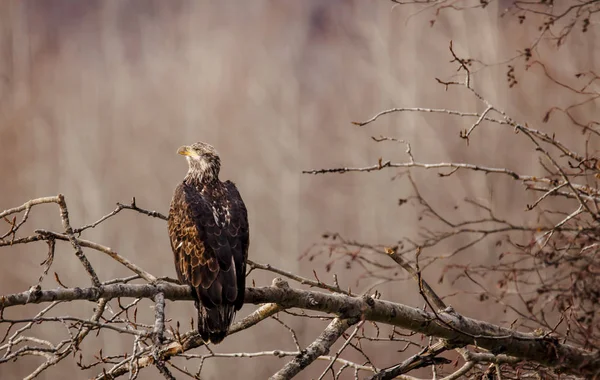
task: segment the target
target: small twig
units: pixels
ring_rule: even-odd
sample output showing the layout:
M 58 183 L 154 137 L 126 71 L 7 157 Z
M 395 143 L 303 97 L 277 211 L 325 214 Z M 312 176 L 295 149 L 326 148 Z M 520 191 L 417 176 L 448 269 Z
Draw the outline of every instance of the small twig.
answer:
M 353 296 L 353 294 L 340 288 L 338 283 L 336 286 L 330 285 L 321 281 L 315 281 L 292 273 L 275 267 L 270 264 L 265 264 L 257 263 L 249 259 L 248 258 L 247 264 L 250 268 L 263 270 L 272 272 L 286 277 L 294 280 L 304 285 L 310 285 L 311 287 L 315 287 L 325 289 L 336 293 L 340 293 Z
M 133 210 L 146 215 L 164 220 L 167 220 L 167 217 L 160 213 L 156 211 L 150 211 L 137 207 L 135 197 L 133 197 L 132 202 L 128 205 L 120 203 L 117 203 L 117 207 L 111 212 L 105 215 L 98 220 L 94 222 L 79 228 L 74 229 L 74 233 L 80 234 L 87 229 L 96 227 L 101 223 L 114 216 L 120 212 L 125 209 Z
M 469 137 L 472 132 L 477 126 L 481 124 L 481 123 L 489 112 L 494 109 L 490 104 L 481 114 L 480 116 L 474 124 L 466 131 L 461 131 L 460 136 L 462 138 L 467 140 L 467 145 L 469 141 Z
M 397 107 L 380 112 L 375 115 L 371 118 L 365 121 L 361 122 L 352 122 L 352 124 L 359 126 L 364 126 L 371 123 L 375 121 L 380 117 L 387 114 L 398 112 L 410 112 L 433 113 L 440 113 L 457 116 L 466 117 L 479 117 L 482 115 L 480 113 L 472 112 L 463 112 L 454 110 L 446 109 L 423 108 L 419 107 Z M 505 121 L 484 116 L 483 120 L 492 122 L 500 124 L 509 124 Z
M 532 210 L 541 202 L 549 196 L 553 194 L 558 192 L 563 187 L 567 186 L 567 182 L 564 182 L 554 187 L 547 191 L 532 204 L 530 205 L 526 205 L 526 211 L 528 211 Z
M 480 171 L 488 173 L 492 173 L 505 174 L 517 180 L 530 180 L 534 177 L 526 176 L 522 176 L 511 170 L 504 168 L 497 168 L 487 167 L 466 163 L 443 162 L 430 164 L 418 162 L 394 163 L 387 161 L 380 164 L 364 167 L 344 167 L 321 169 L 305 170 L 301 172 L 304 174 L 316 174 L 335 173 L 358 172 L 365 172 L 378 171 L 387 168 L 412 168 L 414 167 L 428 169 L 453 168 L 460 169 L 466 169 L 476 171 Z
M 132 200 L 131 204 L 127 205 L 125 204 L 117 203 L 118 207 L 120 207 L 124 209 L 129 209 L 135 211 L 136 211 L 145 215 L 161 219 L 166 221 L 168 218 L 160 212 L 147 210 L 139 207 L 137 206 L 135 197 L 133 197 Z
M 38 285 L 42 285 L 41 284 L 45 276 L 47 275 L 50 268 L 52 264 L 54 259 L 55 249 L 55 240 L 53 239 L 49 239 L 46 241 L 48 245 L 48 255 L 46 259 L 40 264 L 44 266 L 44 267 L 43 271 L 38 280 Z

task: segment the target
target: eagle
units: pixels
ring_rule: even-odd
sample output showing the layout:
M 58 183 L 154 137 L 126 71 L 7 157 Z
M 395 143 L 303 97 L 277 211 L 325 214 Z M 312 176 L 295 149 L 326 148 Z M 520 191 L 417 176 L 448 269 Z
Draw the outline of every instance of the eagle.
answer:
M 198 331 L 203 341 L 215 344 L 220 343 L 225 337 L 236 313 L 244 304 L 246 263 L 249 245 L 249 230 L 247 210 L 235 184 L 230 181 L 221 182 L 219 178 L 220 158 L 214 147 L 204 142 L 198 142 L 191 145 L 180 147 L 177 153 L 186 157 L 188 164 L 188 171 L 183 181 L 176 188 L 171 202 L 168 219 L 168 230 L 174 258 L 175 268 L 180 282 L 191 286 L 196 308 L 198 313 Z

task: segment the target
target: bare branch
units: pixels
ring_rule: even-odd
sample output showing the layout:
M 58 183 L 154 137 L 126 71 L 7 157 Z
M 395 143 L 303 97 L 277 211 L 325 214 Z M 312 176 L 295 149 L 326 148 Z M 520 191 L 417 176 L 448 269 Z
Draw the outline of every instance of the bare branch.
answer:
M 73 230 L 70 224 L 68 212 L 65 200 L 63 195 L 61 194 L 57 195 L 58 200 L 57 202 L 60 208 L 61 218 L 66 235 L 75 250 L 76 255 L 82 263 L 84 267 L 90 276 L 94 286 L 100 286 L 100 282 L 95 272 L 87 258 L 84 254 L 82 249 L 75 237 Z
M 329 290 L 336 293 L 340 293 L 348 295 L 353 295 L 353 294 L 340 288 L 339 285 L 330 285 L 320 281 L 315 281 L 292 273 L 275 267 L 269 264 L 263 264 L 257 263 L 251 260 L 247 260 L 247 264 L 250 268 L 263 270 L 272 272 L 286 277 L 295 280 L 301 284 L 324 289 Z
M 530 180 L 534 178 L 530 176 L 522 176 L 511 170 L 504 168 L 495 168 L 487 167 L 466 163 L 458 163 L 446 162 L 429 164 L 417 162 L 399 163 L 393 163 L 390 161 L 386 161 L 379 164 L 365 167 L 343 167 L 323 169 L 306 170 L 301 173 L 308 174 L 343 173 L 350 172 L 365 172 L 378 171 L 387 168 L 410 168 L 414 167 L 428 169 L 452 168 L 453 169 L 466 169 L 476 171 L 480 171 L 488 173 L 496 173 L 508 175 L 517 180 Z
M 333 357 L 329 364 L 319 377 L 318 380 L 322 380 L 327 373 L 332 367 L 333 365 L 337 360 L 342 352 L 351 342 L 354 337 L 355 337 L 359 330 L 362 326 L 364 322 L 365 321 L 360 321 L 353 331 Z
M 355 317 L 354 318 L 346 319 L 337 318 L 333 320 L 314 342 L 309 345 L 301 354 L 286 364 L 283 368 L 273 375 L 270 379 L 277 380 L 284 380 L 292 378 L 309 365 L 320 356 L 328 354 L 331 347 L 337 340 L 348 328 L 357 323 L 359 319 Z
M 435 357 L 445 351 L 452 348 L 442 341 L 440 341 L 434 345 L 426 348 L 420 352 L 408 358 L 398 365 L 392 367 L 378 372 L 372 376 L 368 377 L 369 380 L 388 380 L 393 379 L 400 375 L 416 369 L 438 364 L 447 364 L 451 362 L 448 359 Z
M 546 366 L 555 367 L 562 371 L 576 373 L 593 373 L 600 370 L 600 359 L 594 354 L 572 346 L 560 343 L 551 336 L 521 333 L 485 322 L 471 319 L 455 313 L 440 312 L 435 314 L 388 301 L 376 300 L 370 297 L 357 298 L 339 294 L 327 294 L 314 291 L 272 286 L 260 288 L 247 288 L 245 302 L 255 304 L 274 303 L 284 308 L 294 307 L 335 314 L 346 319 L 356 318 L 394 325 L 430 336 L 435 336 L 446 340 L 455 346 L 472 345 L 490 350 L 497 354 L 502 353 L 539 363 Z M 110 299 L 120 297 L 152 298 L 161 291 L 167 299 L 192 300 L 189 287 L 170 284 L 115 284 L 96 288 L 40 290 L 31 295 L 27 292 L 0 297 L 0 307 L 4 308 L 29 303 L 49 302 L 59 300 L 96 300 L 100 298 Z
M 176 341 L 168 344 L 160 349 L 159 353 L 160 357 L 163 361 L 167 361 L 172 357 L 183 353 L 194 348 L 204 345 L 204 343 L 196 331 L 191 332 L 177 337 Z M 271 303 L 263 305 L 242 320 L 232 325 L 228 333 L 230 335 L 242 331 L 251 327 L 284 309 L 275 304 Z M 130 361 L 124 361 L 115 365 L 112 369 L 97 376 L 96 379 L 101 380 L 115 379 L 128 373 L 136 368 L 138 369 L 146 367 L 153 364 L 155 360 L 154 355 L 150 354 L 142 353 L 133 366 Z
M 164 326 L 165 314 L 165 301 L 163 293 L 159 292 L 154 296 L 155 306 L 155 322 L 153 334 L 154 336 L 153 343 L 154 341 L 154 347 L 152 353 L 155 365 L 161 374 L 168 380 L 174 380 L 175 378 L 165 365 L 165 363 L 160 356 L 160 348 L 163 342 L 165 325 Z
M 157 278 L 117 253 L 110 248 L 87 240 L 73 237 L 72 240 L 82 247 L 90 248 L 105 253 L 147 281 L 153 283 L 157 281 Z M 67 235 L 41 229 L 34 231 L 46 239 L 70 240 Z
M 364 126 L 369 124 L 375 121 L 380 117 L 387 114 L 399 112 L 411 112 L 434 113 L 440 113 L 457 116 L 466 117 L 477 117 L 481 119 L 478 124 L 483 120 L 488 121 L 494 122 L 502 124 L 508 124 L 507 122 L 486 116 L 487 112 L 483 113 L 469 112 L 462 112 L 453 110 L 445 109 L 424 108 L 418 107 L 399 107 L 386 110 L 378 113 L 371 118 L 365 121 L 361 122 L 351 122 L 354 124 L 360 126 Z

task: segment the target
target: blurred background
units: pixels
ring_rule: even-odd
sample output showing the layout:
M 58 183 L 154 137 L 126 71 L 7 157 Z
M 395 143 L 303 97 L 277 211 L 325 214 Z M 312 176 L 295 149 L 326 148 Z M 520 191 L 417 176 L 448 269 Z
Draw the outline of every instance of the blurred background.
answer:
M 507 168 L 534 175 L 540 172 L 536 157 L 524 149 L 530 143 L 508 129 L 490 125 L 474 134 L 468 147 L 458 134 L 473 121 L 432 114 L 392 114 L 363 129 L 351 124 L 394 106 L 444 108 L 479 112 L 486 108 L 461 87 L 445 90 L 434 78 L 459 80 L 448 47 L 451 39 L 457 53 L 491 64 L 511 58 L 537 35 L 537 25 L 520 25 L 515 17 L 499 17 L 507 1 L 498 1 L 483 10 L 449 11 L 435 15 L 417 6 L 396 6 L 387 0 L 377 2 L 330 0 L 226 2 L 222 1 L 4 1 L 0 6 L 0 211 L 37 197 L 65 194 L 73 226 L 89 224 L 135 196 L 138 206 L 167 214 L 173 190 L 187 172 L 186 161 L 175 153 L 179 146 L 201 140 L 213 144 L 222 156 L 221 178 L 235 181 L 249 209 L 252 259 L 312 278 L 314 269 L 328 283 L 337 272 L 341 286 L 363 289 L 370 283 L 356 281 L 361 268 L 325 270 L 326 257 L 299 260 L 327 232 L 338 232 L 349 238 L 374 244 L 388 244 L 419 234 L 416 211 L 398 206 L 398 199 L 412 195 L 411 185 L 404 179 L 389 181 L 396 171 L 317 176 L 301 174 L 302 170 L 341 166 L 368 166 L 380 158 L 405 161 L 404 145 L 374 143 L 370 136 L 387 135 L 411 141 L 415 158 L 422 162 L 463 161 Z M 537 215 L 520 213 L 530 200 L 519 185 L 503 178 L 467 172 L 439 179 L 435 171 L 413 171 L 424 197 L 442 212 L 452 212 L 457 219 L 477 215 L 477 209 L 453 209 L 466 197 L 479 200 L 505 217 L 515 212 L 534 223 Z M 520 85 L 509 89 L 506 65 L 490 66 L 476 75 L 475 88 L 515 118 L 560 134 L 566 119 L 559 115 L 544 125 L 540 124 L 549 105 L 565 101 L 558 87 L 547 82 L 541 70 L 515 69 Z M 112 248 L 155 275 L 175 277 L 165 222 L 125 211 L 82 236 Z M 38 280 L 47 251 L 44 242 L 3 249 L 0 255 L 0 294 L 25 291 Z M 229 338 L 215 349 L 220 352 L 295 350 L 287 331 L 274 321 L 266 321 L 256 327 Z M 554 57 L 549 69 L 557 75 L 591 68 L 598 57 L 595 35 L 591 32 L 561 49 L 540 44 L 539 54 Z M 267 378 L 289 359 L 261 358 L 257 359 L 210 359 L 203 365 L 203 378 Z M 59 241 L 53 269 L 66 286 L 89 286 L 89 280 L 68 244 Z M 503 323 L 510 319 L 493 308 L 482 308 L 474 295 L 452 298 L 453 308 L 472 317 Z M 88 359 L 101 347 L 105 355 L 131 349 L 131 338 L 106 333 L 87 341 Z M 407 281 L 378 288 L 387 299 L 417 307 L 423 304 L 414 283 Z M 23 233 L 39 228 L 61 230 L 57 205 L 36 206 Z M 128 275 L 126 269 L 96 251 L 85 250 L 102 281 Z M 313 341 L 327 322 L 287 318 L 304 346 Z M 31 358 L 0 366 L 1 379 L 22 378 L 42 362 Z M 456 262 L 484 262 L 497 259 L 492 241 L 455 257 Z M 51 379 L 70 373 L 78 379 L 95 375 L 100 370 L 79 371 L 71 358 L 38 378 Z M 188 329 L 193 303 L 167 303 L 167 316 Z M 407 354 L 382 345 L 375 364 L 381 367 L 401 361 Z M 90 316 L 93 304 L 66 304 L 58 315 Z M 250 278 L 259 286 L 270 285 L 273 273 L 253 271 Z M 150 302 L 141 302 L 138 319 L 150 322 L 153 315 Z M 11 318 L 31 316 L 37 305 L 10 310 Z M 562 133 L 563 142 L 581 149 L 580 134 Z M 317 377 L 327 363 L 317 363 L 299 377 Z M 428 254 L 441 254 L 465 242 L 452 240 Z M 39 330 L 42 337 L 61 340 L 65 331 Z M 457 292 L 447 281 L 436 288 L 442 296 Z M 435 283 L 441 267 L 433 265 L 426 274 Z M 154 368 L 143 371 L 143 378 L 162 378 Z M 249 304 L 238 315 L 238 319 L 256 308 Z M 56 287 L 51 273 L 43 286 Z M 577 112 L 596 112 L 593 104 Z M 198 365 L 189 360 L 185 365 L 192 369 Z

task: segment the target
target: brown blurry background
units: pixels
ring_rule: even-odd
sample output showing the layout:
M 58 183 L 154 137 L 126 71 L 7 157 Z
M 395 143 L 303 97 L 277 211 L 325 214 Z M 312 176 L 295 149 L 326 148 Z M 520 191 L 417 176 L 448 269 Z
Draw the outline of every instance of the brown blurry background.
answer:
M 179 146 L 201 140 L 215 145 L 223 160 L 222 178 L 235 181 L 249 209 L 252 259 L 311 277 L 313 267 L 328 282 L 321 257 L 309 262 L 298 258 L 327 230 L 373 244 L 390 244 L 406 236 L 417 236 L 415 210 L 397 207 L 397 199 L 412 194 L 406 180 L 389 182 L 394 172 L 317 176 L 301 175 L 302 169 L 376 164 L 378 158 L 404 160 L 404 146 L 373 143 L 369 136 L 383 134 L 410 140 L 418 161 L 464 161 L 513 169 L 525 174 L 538 174 L 537 157 L 525 150 L 529 143 L 509 130 L 487 125 L 474 134 L 468 147 L 457 135 L 470 121 L 437 115 L 407 114 L 388 115 L 367 128 L 350 125 L 390 106 L 455 108 L 470 112 L 484 109 L 464 89 L 452 88 L 446 92 L 433 78 L 451 79 L 456 71 L 447 47 L 452 39 L 457 53 L 492 63 L 511 57 L 537 34 L 537 25 L 519 27 L 515 18 L 498 16 L 498 2 L 482 11 L 443 12 L 431 27 L 432 14 L 413 6 L 395 7 L 391 2 L 343 1 L 86 1 L 48 0 L 40 1 L 3 1 L 0 6 L 0 209 L 10 208 L 36 197 L 65 193 L 74 227 L 92 222 L 135 195 L 138 206 L 167 213 L 173 189 L 186 173 L 186 162 L 174 153 Z M 562 141 L 581 149 L 579 133 L 564 133 L 565 118 L 557 115 L 549 124 L 540 125 L 548 105 L 571 103 L 535 69 L 526 75 L 518 68 L 520 85 L 510 90 L 506 81 L 506 64 L 485 69 L 477 75 L 476 89 L 517 119 L 560 134 Z M 474 210 L 453 207 L 466 196 L 492 206 L 500 216 L 535 219 L 536 215 L 520 213 L 529 199 L 520 187 L 505 178 L 465 172 L 441 180 L 434 172 L 414 171 L 424 196 L 442 211 L 459 220 Z M 164 222 L 125 211 L 113 219 L 85 233 L 84 237 L 111 247 L 157 276 L 175 276 Z M 0 294 L 25 291 L 38 280 L 46 253 L 45 243 L 3 249 L 0 253 Z M 295 349 L 290 336 L 275 321 L 265 321 L 259 326 L 226 339 L 216 350 L 224 352 Z M 557 75 L 591 69 L 599 54 L 591 31 L 560 50 L 542 44 L 539 53 L 554 57 L 550 69 Z M 288 359 L 208 359 L 202 372 L 205 378 L 267 378 Z M 89 286 L 89 280 L 68 244 L 59 243 L 53 269 L 67 286 Z M 105 355 L 131 349 L 130 338 L 106 332 L 84 344 L 87 361 L 101 346 Z M 482 308 L 475 296 L 453 297 L 450 302 L 462 314 L 503 323 L 512 318 L 500 316 L 494 308 Z M 380 288 L 385 298 L 415 306 L 423 306 L 413 283 L 402 282 Z M 34 208 L 27 232 L 40 228 L 60 230 L 60 219 L 55 204 Z M 102 281 L 129 274 L 123 267 L 94 251 L 86 251 Z M 0 366 L 0 379 L 20 378 L 34 370 L 40 359 L 28 359 Z M 327 322 L 288 319 L 296 328 L 302 346 L 311 342 Z M 68 374 L 80 379 L 95 375 L 99 368 L 82 373 L 70 358 L 39 378 L 58 378 Z M 496 258 L 492 240 L 456 258 L 459 262 L 485 262 Z M 188 329 L 193 303 L 167 303 L 167 315 Z M 406 354 L 395 352 L 401 347 L 388 347 L 377 353 L 375 364 L 381 367 L 400 361 Z M 342 286 L 360 290 L 369 282 L 356 283 L 355 273 L 335 266 Z M 65 306 L 54 315 L 89 315 L 93 305 L 80 303 Z M 269 284 L 274 274 L 252 272 L 257 287 Z M 149 322 L 153 314 L 148 302 L 141 303 L 138 319 Z M 31 316 L 37 305 L 10 310 L 10 317 Z M 40 336 L 56 340 L 64 338 L 65 331 L 39 329 Z M 316 363 L 299 378 L 317 377 L 326 364 Z M 442 253 L 462 243 L 455 239 L 429 253 Z M 160 378 L 155 368 L 143 371 L 142 378 Z M 436 288 L 442 295 L 456 292 L 445 283 Z M 438 279 L 440 266 L 432 266 L 425 275 Z M 56 287 L 51 273 L 43 286 Z M 237 317 L 247 315 L 255 306 L 246 306 Z M 593 103 L 581 112 L 596 112 Z M 189 360 L 188 369 L 198 365 Z

